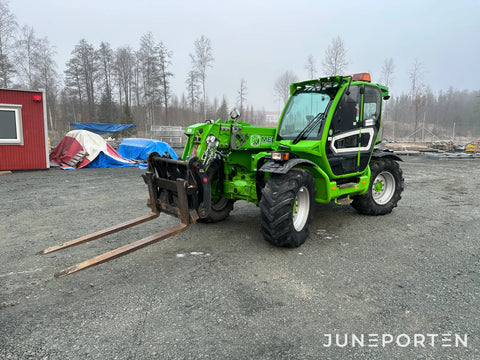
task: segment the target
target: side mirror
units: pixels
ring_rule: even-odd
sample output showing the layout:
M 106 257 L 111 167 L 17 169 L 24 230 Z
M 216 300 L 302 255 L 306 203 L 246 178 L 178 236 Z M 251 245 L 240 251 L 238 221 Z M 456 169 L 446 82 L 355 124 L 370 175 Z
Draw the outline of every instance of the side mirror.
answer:
M 236 109 L 234 109 L 230 112 L 230 116 L 232 120 L 235 120 L 239 118 L 240 116 L 241 115 L 239 110 L 235 108 Z

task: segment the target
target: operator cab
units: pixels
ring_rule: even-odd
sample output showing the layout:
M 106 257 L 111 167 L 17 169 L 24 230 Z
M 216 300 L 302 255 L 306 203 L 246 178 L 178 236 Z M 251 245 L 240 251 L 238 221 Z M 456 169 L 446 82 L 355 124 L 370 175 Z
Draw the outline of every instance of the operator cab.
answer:
M 291 146 L 303 140 L 313 140 L 324 141 L 323 149 L 333 175 L 339 176 L 363 172 L 367 166 L 377 140 L 377 135 L 380 127 L 382 98 L 388 99 L 388 88 L 371 83 L 370 73 L 361 73 L 346 77 L 336 76 L 292 84 L 290 88 L 291 96 L 282 116 L 277 133 L 277 140 L 291 140 Z

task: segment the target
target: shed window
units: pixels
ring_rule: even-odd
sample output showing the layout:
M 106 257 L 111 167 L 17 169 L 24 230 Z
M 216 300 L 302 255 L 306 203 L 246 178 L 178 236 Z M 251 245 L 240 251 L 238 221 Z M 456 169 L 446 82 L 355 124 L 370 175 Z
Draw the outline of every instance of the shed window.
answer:
M 23 140 L 22 121 L 21 112 L 22 108 L 21 105 L 10 105 L 0 104 L 0 144 L 18 144 L 23 145 Z

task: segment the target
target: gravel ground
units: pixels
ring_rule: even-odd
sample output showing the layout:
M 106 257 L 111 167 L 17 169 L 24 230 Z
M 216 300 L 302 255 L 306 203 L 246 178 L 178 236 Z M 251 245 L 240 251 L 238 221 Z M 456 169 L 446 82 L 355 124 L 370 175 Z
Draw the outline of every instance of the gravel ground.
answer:
M 0 175 L 0 359 L 198 359 L 480 359 L 479 239 L 480 235 L 480 161 L 442 161 L 413 156 L 402 163 L 405 180 L 405 190 L 399 205 L 389 216 L 373 217 L 359 215 L 350 206 L 318 205 L 310 237 L 302 247 L 295 249 L 278 249 L 263 241 L 259 229 L 259 209 L 251 204 L 237 202 L 230 218 L 218 224 L 196 224 L 189 231 L 121 258 L 63 278 L 53 278 L 53 272 L 176 224 L 179 220 L 163 215 L 153 221 L 108 237 L 48 255 L 39 255 L 39 250 L 147 213 L 146 201 L 147 191 L 137 168 L 30 171 Z M 339 341 L 328 347 L 328 336 L 337 334 Z M 363 337 L 364 344 L 353 341 Z M 348 344 L 342 345 L 346 333 Z

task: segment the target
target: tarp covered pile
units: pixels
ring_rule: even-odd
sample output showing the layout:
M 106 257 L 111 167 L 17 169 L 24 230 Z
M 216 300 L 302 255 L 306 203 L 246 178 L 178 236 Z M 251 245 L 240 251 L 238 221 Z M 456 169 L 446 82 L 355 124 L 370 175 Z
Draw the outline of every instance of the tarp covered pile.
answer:
M 56 163 L 63 168 L 79 168 L 88 167 L 93 168 L 120 167 L 137 166 L 137 162 L 126 160 L 110 145 L 99 135 L 93 133 L 85 130 L 71 130 L 65 136 L 50 154 L 50 161 Z
M 172 159 L 178 159 L 177 155 L 170 145 L 164 142 L 157 140 L 137 138 L 125 138 L 119 146 L 118 153 L 126 159 L 140 160 L 147 161 L 148 154 L 151 152 L 156 152 L 161 155 L 166 153 L 171 156 Z

